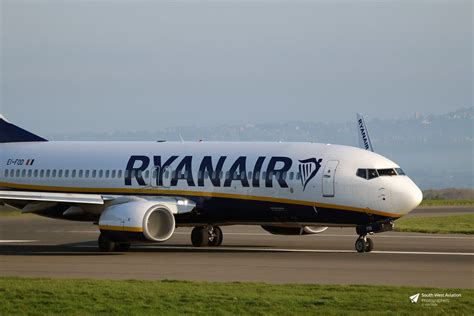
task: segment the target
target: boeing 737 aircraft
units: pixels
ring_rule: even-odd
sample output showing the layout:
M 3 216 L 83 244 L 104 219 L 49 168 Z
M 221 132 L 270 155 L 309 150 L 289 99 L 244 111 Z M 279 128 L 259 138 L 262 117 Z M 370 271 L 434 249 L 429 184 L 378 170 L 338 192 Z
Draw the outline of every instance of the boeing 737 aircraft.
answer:
M 357 252 L 371 252 L 374 243 L 366 235 L 392 230 L 394 221 L 417 207 L 422 199 L 422 193 L 397 164 L 374 152 L 363 118 L 358 117 L 360 143 L 363 149 L 345 146 L 311 143 L 217 142 L 66 142 L 48 141 L 9 122 L 0 115 L 0 204 L 26 212 L 54 218 L 94 222 L 101 231 L 98 241 L 100 251 L 127 251 L 133 242 L 164 242 L 172 236 L 177 226 L 192 226 L 191 241 L 194 246 L 219 246 L 224 239 L 220 226 L 237 224 L 258 225 L 272 234 L 299 235 L 323 233 L 329 226 L 354 226 L 358 235 L 355 245 Z

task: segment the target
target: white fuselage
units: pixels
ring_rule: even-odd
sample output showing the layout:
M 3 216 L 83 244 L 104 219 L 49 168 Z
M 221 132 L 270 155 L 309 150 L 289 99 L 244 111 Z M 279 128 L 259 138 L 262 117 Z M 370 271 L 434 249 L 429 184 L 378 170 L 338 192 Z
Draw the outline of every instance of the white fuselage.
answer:
M 0 144 L 0 187 L 7 189 L 108 194 L 183 196 L 204 199 L 215 198 L 310 206 L 316 208 L 330 208 L 397 218 L 411 211 L 421 202 L 422 195 L 417 186 L 406 175 L 379 176 L 369 180 L 356 175 L 359 169 L 399 169 L 398 165 L 378 154 L 353 147 L 312 143 L 208 142 L 36 142 L 32 143 L 12 143 Z

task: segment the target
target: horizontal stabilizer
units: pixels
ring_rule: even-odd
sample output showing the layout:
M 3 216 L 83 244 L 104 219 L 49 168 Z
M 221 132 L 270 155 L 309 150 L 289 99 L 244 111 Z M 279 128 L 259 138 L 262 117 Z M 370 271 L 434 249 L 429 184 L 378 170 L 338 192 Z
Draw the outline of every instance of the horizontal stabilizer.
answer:
M 21 128 L 7 121 L 4 116 L 0 114 L 0 143 L 24 142 L 43 142 L 48 140 L 43 138 Z

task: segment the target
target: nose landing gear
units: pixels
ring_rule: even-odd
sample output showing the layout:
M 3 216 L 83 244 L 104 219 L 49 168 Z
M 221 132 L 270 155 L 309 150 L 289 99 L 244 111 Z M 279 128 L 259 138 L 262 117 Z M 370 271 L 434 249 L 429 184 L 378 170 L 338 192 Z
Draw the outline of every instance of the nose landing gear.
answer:
M 204 247 L 208 246 L 213 247 L 217 247 L 221 245 L 223 240 L 223 234 L 221 228 L 218 226 L 207 225 L 209 226 L 198 226 L 193 229 L 191 235 L 191 239 L 193 247 Z
M 393 230 L 395 224 L 390 220 L 388 221 L 384 221 L 380 222 L 370 223 L 367 225 L 360 225 L 356 227 L 356 231 L 359 236 L 355 243 L 355 248 L 357 252 L 361 253 L 366 252 L 370 252 L 373 250 L 374 244 L 371 239 L 367 237 L 367 234 L 371 234 L 384 232 Z

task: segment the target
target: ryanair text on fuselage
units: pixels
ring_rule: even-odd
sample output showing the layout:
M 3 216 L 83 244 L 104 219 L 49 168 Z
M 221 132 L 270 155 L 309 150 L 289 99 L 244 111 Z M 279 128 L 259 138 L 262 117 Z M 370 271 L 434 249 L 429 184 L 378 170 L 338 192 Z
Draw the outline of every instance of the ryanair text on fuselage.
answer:
M 247 166 L 247 156 L 241 156 L 236 159 L 228 170 L 223 170 L 224 164 L 228 157 L 224 156 L 217 157 L 205 156 L 200 160 L 198 172 L 196 176 L 192 173 L 193 156 L 185 156 L 181 157 L 176 155 L 171 156 L 165 160 L 160 156 L 149 157 L 144 155 L 134 155 L 129 158 L 126 168 L 125 181 L 125 186 L 131 186 L 133 178 L 140 186 L 146 186 L 148 179 L 144 179 L 143 174 L 150 166 L 152 162 L 157 175 L 152 180 L 156 186 L 164 186 L 164 175 L 165 171 L 170 170 L 172 164 L 179 161 L 171 174 L 170 186 L 177 186 L 180 180 L 186 182 L 188 186 L 192 187 L 196 186 L 201 187 L 205 186 L 204 180 L 208 176 L 211 184 L 216 187 L 230 187 L 234 181 L 240 182 L 243 187 L 273 187 L 273 183 L 274 177 L 281 188 L 288 188 L 285 175 L 291 168 L 293 164 L 293 159 L 283 156 L 276 156 L 268 157 L 260 155 L 252 166 Z M 301 181 L 304 189 L 308 183 L 317 173 L 321 167 L 322 159 L 310 158 L 311 159 L 299 160 L 299 171 L 309 170 L 309 173 L 302 172 Z M 262 170 L 265 161 L 268 161 L 266 169 Z M 252 171 L 250 179 L 248 175 L 248 171 Z M 222 177 L 224 173 L 228 176 Z

